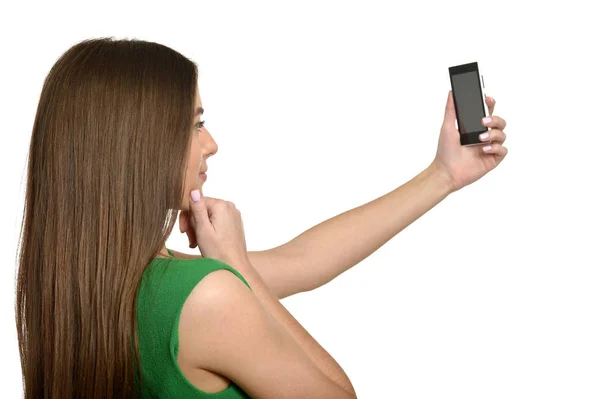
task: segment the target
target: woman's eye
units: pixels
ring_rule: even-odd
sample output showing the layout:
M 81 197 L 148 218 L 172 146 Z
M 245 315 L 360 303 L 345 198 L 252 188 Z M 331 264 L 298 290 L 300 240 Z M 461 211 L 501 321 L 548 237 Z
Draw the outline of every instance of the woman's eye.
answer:
M 197 125 L 195 125 L 197 129 L 201 129 L 204 125 L 205 121 L 204 120 L 197 123 L 195 124 Z

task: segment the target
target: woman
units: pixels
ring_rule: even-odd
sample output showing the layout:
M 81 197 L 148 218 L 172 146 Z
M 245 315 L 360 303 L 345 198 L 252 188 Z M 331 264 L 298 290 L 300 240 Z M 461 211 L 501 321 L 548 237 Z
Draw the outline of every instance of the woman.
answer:
M 203 125 L 196 64 L 167 46 L 145 41 L 102 38 L 79 42 L 60 57 L 45 80 L 33 128 L 29 157 L 25 207 L 19 252 L 16 315 L 25 398 L 113 397 L 216 398 L 356 398 L 350 381 L 340 367 L 283 307 L 248 257 L 240 213 L 231 202 L 200 196 L 208 159 L 219 148 Z M 487 155 L 478 147 L 462 148 L 458 142 L 452 101 L 450 93 L 436 157 L 427 171 L 452 192 L 476 180 L 497 165 L 506 156 L 504 120 L 494 116 L 490 139 L 494 142 Z M 180 228 L 201 251 L 201 258 L 171 252 L 165 245 L 181 209 Z

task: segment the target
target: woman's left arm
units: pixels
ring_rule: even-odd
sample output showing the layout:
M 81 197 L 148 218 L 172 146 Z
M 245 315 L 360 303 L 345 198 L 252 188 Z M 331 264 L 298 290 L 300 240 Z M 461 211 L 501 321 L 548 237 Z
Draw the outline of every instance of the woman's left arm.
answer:
M 293 294 L 312 290 L 325 284 L 363 260 L 401 231 L 445 198 L 451 191 L 448 177 L 437 163 L 433 163 L 411 180 L 398 188 L 372 201 L 331 218 L 313 227 L 281 246 L 266 251 L 248 252 L 250 262 L 272 290 L 280 299 Z
M 492 116 L 496 102 L 490 97 L 486 97 L 490 121 L 482 121 L 482 125 L 489 127 L 488 137 L 482 136 L 481 141 L 491 141 L 490 145 L 461 146 L 459 133 L 456 127 L 456 117 L 451 90 L 447 99 L 444 119 L 441 130 L 435 159 L 428 167 L 404 185 L 370 202 L 331 218 L 309 229 L 285 244 L 269 250 L 248 253 L 251 263 L 280 299 L 296 293 L 310 291 L 323 285 L 360 262 L 453 192 L 475 181 L 496 167 L 506 157 L 507 149 L 503 145 L 506 138 L 504 130 L 507 121 L 497 116 Z

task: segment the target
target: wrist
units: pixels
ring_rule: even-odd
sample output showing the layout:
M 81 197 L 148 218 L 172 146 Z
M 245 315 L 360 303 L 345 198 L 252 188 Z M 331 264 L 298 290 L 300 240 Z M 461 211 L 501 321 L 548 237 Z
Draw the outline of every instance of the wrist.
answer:
M 446 168 L 441 164 L 437 161 L 434 160 L 428 167 L 429 175 L 431 179 L 435 180 L 437 186 L 439 186 L 447 196 L 455 191 L 453 181 L 450 174 Z

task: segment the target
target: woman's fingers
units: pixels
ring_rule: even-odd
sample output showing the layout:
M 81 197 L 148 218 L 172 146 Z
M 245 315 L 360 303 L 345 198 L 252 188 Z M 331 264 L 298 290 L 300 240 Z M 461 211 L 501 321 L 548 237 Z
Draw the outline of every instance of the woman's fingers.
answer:
M 483 146 L 482 151 L 487 154 L 493 154 L 499 156 L 500 158 L 501 159 L 505 157 L 508 151 L 506 147 L 503 146 L 499 143 L 494 142 L 490 144 L 488 144 Z
M 482 118 L 482 124 L 488 127 L 492 128 L 496 128 L 500 130 L 504 130 L 506 126 L 506 121 L 502 118 L 498 116 L 490 116 Z
M 486 96 L 486 98 L 485 100 L 489 110 L 489 114 L 492 115 L 494 111 L 495 103 L 494 99 L 492 97 Z
M 187 213 L 188 227 L 186 231 L 188 237 L 189 243 L 190 248 L 195 248 L 197 245 L 195 230 L 195 221 L 192 215 L 188 212 Z
M 189 220 L 187 211 L 185 211 L 181 210 L 179 214 L 179 222 L 180 232 L 183 233 L 187 230 L 189 224 Z
M 188 229 L 186 232 L 188 237 L 189 243 L 189 247 L 191 248 L 195 248 L 197 245 L 195 233 L 196 232 L 192 229 Z
M 189 211 L 181 211 L 179 217 L 179 225 L 181 233 L 186 233 L 189 243 L 189 248 L 195 248 L 197 244 L 194 226 L 193 218 L 190 217 Z
M 492 129 L 487 132 L 480 134 L 479 138 L 483 141 L 488 141 L 497 142 L 501 144 L 503 144 L 506 139 L 506 134 L 501 130 L 496 129 Z

